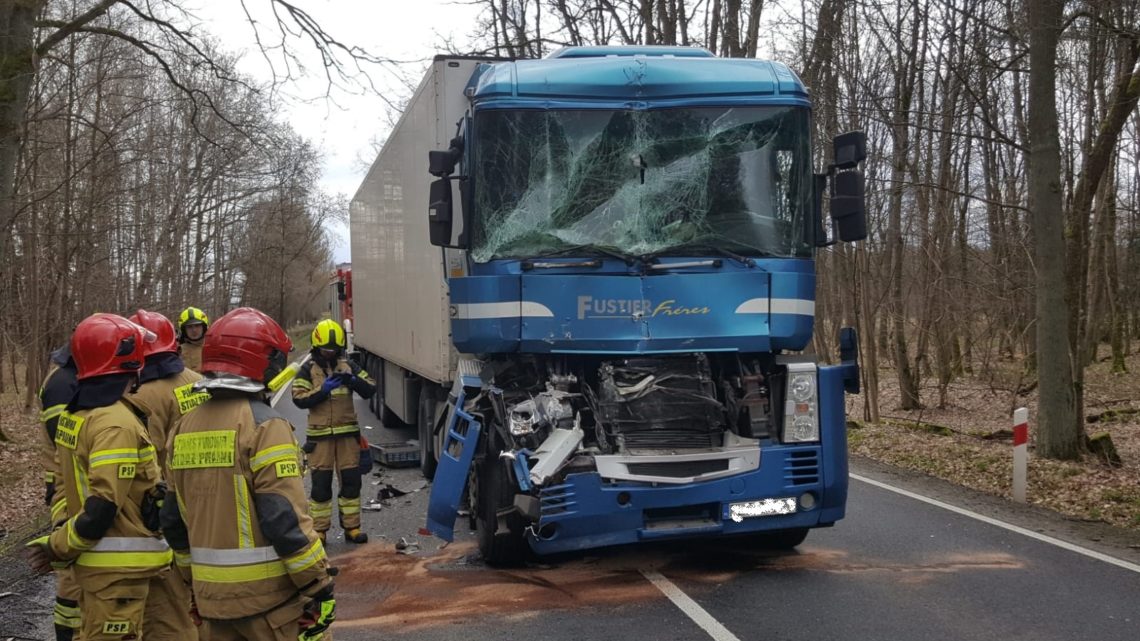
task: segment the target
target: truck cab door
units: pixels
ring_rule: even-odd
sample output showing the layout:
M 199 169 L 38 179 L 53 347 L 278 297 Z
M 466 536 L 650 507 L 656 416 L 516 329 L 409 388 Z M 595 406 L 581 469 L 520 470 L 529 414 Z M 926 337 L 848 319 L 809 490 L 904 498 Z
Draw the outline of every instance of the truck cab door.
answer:
M 477 361 L 461 360 L 458 365 L 456 378 L 449 396 L 444 438 L 429 500 L 426 528 L 434 535 L 449 542 L 454 540 L 454 526 L 464 492 L 469 470 L 477 450 L 483 427 L 476 417 L 468 413 L 464 407 L 468 394 L 477 392 L 482 386 L 479 374 L 482 364 Z

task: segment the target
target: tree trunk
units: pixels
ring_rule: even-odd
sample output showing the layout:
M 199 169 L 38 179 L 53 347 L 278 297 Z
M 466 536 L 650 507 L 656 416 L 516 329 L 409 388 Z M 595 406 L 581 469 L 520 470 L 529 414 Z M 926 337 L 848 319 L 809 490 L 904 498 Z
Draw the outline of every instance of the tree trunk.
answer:
M 15 173 L 29 92 L 33 82 L 35 67 L 34 22 L 47 0 L 10 0 L 0 5 L 0 239 L 0 256 L 7 257 L 10 247 L 11 229 L 16 213 L 14 205 Z
M 1065 244 L 1060 175 L 1060 148 L 1056 102 L 1056 55 L 1064 4 L 1064 0 L 1036 0 L 1027 4 L 1028 27 L 1030 31 L 1030 56 L 1028 122 L 1030 149 L 1028 163 L 1029 194 L 1036 266 L 1036 344 L 1039 396 L 1037 453 L 1047 458 L 1076 459 L 1079 455 L 1079 432 L 1076 421 L 1069 332 L 1069 307 L 1065 295 Z
M 1075 429 L 1078 435 L 1083 433 L 1083 415 L 1084 369 L 1087 361 L 1083 337 L 1087 330 L 1087 309 L 1084 303 L 1087 291 L 1089 262 L 1088 241 L 1088 226 L 1092 203 L 1115 150 L 1121 131 L 1140 100 L 1140 69 L 1135 68 L 1140 57 L 1140 40 L 1131 35 L 1128 41 L 1121 74 L 1108 101 L 1109 109 L 1105 119 L 1101 122 L 1093 145 L 1085 160 L 1080 177 L 1074 190 L 1069 230 L 1068 265 L 1070 270 L 1065 291 L 1070 313 L 1079 315 L 1069 319 L 1070 334 L 1069 341 L 1072 351 L 1072 376 Z
M 752 0 L 750 4 L 747 27 L 745 56 L 751 58 L 756 58 L 758 51 L 758 41 L 760 21 L 764 6 L 764 0 Z
M 916 22 L 909 37 L 910 50 L 906 51 L 903 46 L 902 21 L 900 17 L 898 27 L 898 57 L 900 64 L 895 81 L 895 96 L 892 117 L 892 150 L 891 187 L 888 202 L 887 250 L 889 254 L 889 296 L 892 325 L 893 354 L 900 390 L 901 408 L 907 410 L 917 409 L 921 406 L 916 372 L 912 370 L 908 353 L 906 331 L 907 310 L 903 292 L 903 270 L 905 247 L 902 231 L 902 210 L 904 186 L 908 167 L 908 156 L 910 152 L 910 112 L 915 86 L 915 74 L 913 52 L 917 50 L 918 27 Z

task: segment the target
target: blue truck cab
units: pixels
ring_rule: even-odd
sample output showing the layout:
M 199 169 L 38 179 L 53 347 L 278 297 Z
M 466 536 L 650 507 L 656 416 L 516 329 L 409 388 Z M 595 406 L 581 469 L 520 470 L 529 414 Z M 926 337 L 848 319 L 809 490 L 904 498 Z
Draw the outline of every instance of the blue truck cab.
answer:
M 531 553 L 544 554 L 681 537 L 751 535 L 777 548 L 797 546 L 812 528 L 830 526 L 845 516 L 847 477 L 844 395 L 859 388 L 855 331 L 841 331 L 841 364 L 824 367 L 805 354 L 814 328 L 815 253 L 822 245 L 865 238 L 862 172 L 866 139 L 858 132 L 836 137 L 833 163 L 820 175 L 813 170 L 811 104 L 806 86 L 779 62 L 718 58 L 703 49 L 671 47 L 580 47 L 561 50 L 544 59 L 488 62 L 478 65 L 465 90 L 469 106 L 448 149 L 430 152 L 429 230 L 432 244 L 445 248 L 455 266 L 447 275 L 452 344 L 462 356 L 439 424 L 438 457 L 427 528 L 450 541 L 458 512 L 467 504 L 482 553 L 493 564 L 513 563 Z M 829 190 L 829 216 L 821 214 Z

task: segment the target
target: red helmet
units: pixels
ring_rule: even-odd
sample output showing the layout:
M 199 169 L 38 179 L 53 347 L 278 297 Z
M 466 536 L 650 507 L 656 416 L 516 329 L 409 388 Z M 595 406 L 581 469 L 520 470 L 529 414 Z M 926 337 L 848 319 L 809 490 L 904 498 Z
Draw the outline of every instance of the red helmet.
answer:
M 286 333 L 271 317 L 256 309 L 245 307 L 229 312 L 208 327 L 203 347 L 201 368 L 202 372 L 229 373 L 266 384 L 286 366 L 286 356 L 292 349 L 292 342 Z
M 156 335 L 156 340 L 145 345 L 145 357 L 163 353 L 177 353 L 178 349 L 176 333 L 173 323 L 160 313 L 140 309 L 134 315 L 130 316 L 128 320 L 145 328 Z
M 77 368 L 77 378 L 81 380 L 104 375 L 129 373 L 136 374 L 142 369 L 144 362 L 145 343 L 154 340 L 155 335 L 144 328 L 120 316 L 109 314 L 95 314 L 85 319 L 78 324 L 70 340 L 71 352 Z

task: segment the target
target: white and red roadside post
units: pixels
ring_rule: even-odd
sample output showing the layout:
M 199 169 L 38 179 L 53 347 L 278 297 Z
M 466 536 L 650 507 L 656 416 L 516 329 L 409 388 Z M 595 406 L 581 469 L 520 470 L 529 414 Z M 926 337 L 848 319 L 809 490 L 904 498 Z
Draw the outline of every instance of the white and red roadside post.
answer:
M 1027 467 L 1028 453 L 1027 449 L 1028 437 L 1028 408 L 1017 408 L 1013 415 L 1013 479 L 1012 494 L 1015 501 L 1024 503 L 1026 499 Z

